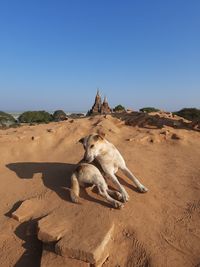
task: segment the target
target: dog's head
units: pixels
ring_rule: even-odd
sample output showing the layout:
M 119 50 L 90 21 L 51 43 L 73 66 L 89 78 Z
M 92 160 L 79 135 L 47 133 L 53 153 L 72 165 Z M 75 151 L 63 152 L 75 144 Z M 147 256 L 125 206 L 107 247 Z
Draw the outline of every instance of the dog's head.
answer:
M 84 160 L 86 160 L 86 162 L 91 163 L 99 154 L 102 147 L 102 145 L 105 139 L 104 140 L 105 134 L 103 133 L 95 133 L 97 134 L 92 134 L 88 136 L 82 138 L 78 141 L 83 145 L 85 152 L 84 156 Z

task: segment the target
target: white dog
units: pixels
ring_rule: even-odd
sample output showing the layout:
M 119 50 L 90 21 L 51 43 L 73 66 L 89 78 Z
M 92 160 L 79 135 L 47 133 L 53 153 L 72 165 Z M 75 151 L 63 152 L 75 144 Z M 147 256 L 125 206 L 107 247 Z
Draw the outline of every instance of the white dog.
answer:
M 91 163 L 95 159 L 97 160 L 103 170 L 105 177 L 111 179 L 113 183 L 117 186 L 120 191 L 124 202 L 128 201 L 129 196 L 125 189 L 119 182 L 115 174 L 116 174 L 119 169 L 135 184 L 139 191 L 143 193 L 148 191 L 148 189 L 138 181 L 138 180 L 127 167 L 125 161 L 120 153 L 113 144 L 107 141 L 104 134 L 92 134 L 79 140 L 79 142 L 83 144 L 85 151 L 84 158 L 86 162 Z

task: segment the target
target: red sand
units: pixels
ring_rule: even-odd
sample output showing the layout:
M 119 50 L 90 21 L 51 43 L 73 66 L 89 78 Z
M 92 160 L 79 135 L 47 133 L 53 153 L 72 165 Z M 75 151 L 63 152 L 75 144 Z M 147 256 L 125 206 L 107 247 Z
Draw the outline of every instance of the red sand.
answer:
M 76 229 L 74 235 L 83 225 L 79 217 L 84 219 L 84 223 L 89 227 L 92 219 L 92 226 L 96 220 L 99 232 L 103 231 L 103 222 L 100 227 L 98 219 L 104 217 L 113 221 L 115 228 L 109 253 L 109 257 L 103 266 L 108 267 L 145 266 L 162 267 L 194 267 L 200 265 L 200 132 L 182 129 L 175 129 L 168 126 L 161 129 L 149 129 L 127 126 L 117 118 L 97 116 L 93 118 L 77 119 L 72 123 L 68 122 L 52 123 L 47 125 L 25 126 L 16 129 L 0 130 L 0 149 L 1 153 L 0 170 L 0 194 L 1 198 L 0 217 L 1 228 L 0 233 L 0 267 L 40 267 L 42 251 L 42 242 L 37 239 L 35 228 L 36 223 L 39 218 L 47 214 L 54 216 L 59 222 L 65 218 L 70 222 L 70 227 Z M 130 196 L 129 201 L 122 210 L 115 210 L 102 198 L 90 189 L 87 189 L 87 194 L 83 192 L 81 196 L 81 205 L 72 204 L 69 199 L 69 181 L 71 172 L 83 155 L 83 147 L 76 142 L 82 137 L 96 130 L 103 129 L 106 134 L 106 138 L 114 144 L 121 152 L 131 170 L 150 191 L 145 194 L 140 194 L 123 174 L 119 172 L 119 180 L 124 185 Z M 33 198 L 44 203 L 33 210 L 28 222 L 19 222 L 11 218 L 11 213 L 15 211 L 24 200 Z M 177 138 L 173 138 L 176 134 Z

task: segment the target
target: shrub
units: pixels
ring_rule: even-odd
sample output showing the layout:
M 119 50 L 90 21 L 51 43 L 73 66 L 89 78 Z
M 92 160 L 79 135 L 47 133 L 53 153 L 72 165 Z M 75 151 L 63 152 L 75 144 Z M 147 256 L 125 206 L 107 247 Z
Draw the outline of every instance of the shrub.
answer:
M 153 107 L 145 107 L 139 110 L 142 112 L 149 113 L 153 112 L 157 112 L 161 110 L 158 109 Z
M 15 120 L 13 116 L 9 114 L 2 111 L 0 111 L 0 120 L 7 119 L 5 120 L 9 120 L 15 122 Z
M 195 120 L 200 121 L 200 109 L 194 108 L 184 108 L 179 111 L 172 113 L 174 114 L 182 117 L 188 120 L 194 121 Z
M 125 107 L 121 106 L 123 105 L 118 105 L 112 110 L 115 112 L 121 112 L 125 111 Z
M 68 119 L 67 118 L 67 117 L 66 113 L 62 110 L 56 110 L 53 114 L 53 119 L 56 121 L 60 121 Z
M 53 120 L 53 118 L 51 114 L 45 111 L 29 111 L 22 113 L 19 117 L 19 119 L 18 117 L 19 122 L 24 123 L 47 123 Z
M 11 115 L 2 111 L 0 111 L 0 126 L 4 126 L 8 127 L 15 124 L 16 122 L 15 118 Z

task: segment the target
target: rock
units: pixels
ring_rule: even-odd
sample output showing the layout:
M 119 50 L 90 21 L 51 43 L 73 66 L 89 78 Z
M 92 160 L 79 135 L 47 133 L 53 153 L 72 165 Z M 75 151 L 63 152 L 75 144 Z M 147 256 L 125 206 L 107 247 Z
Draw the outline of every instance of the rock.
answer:
M 53 131 L 53 129 L 47 129 L 47 132 L 52 133 Z
M 150 136 L 144 136 L 142 137 L 137 141 L 142 142 L 148 141 L 149 137 Z
M 22 140 L 26 138 L 26 136 L 21 136 L 23 135 L 16 137 L 20 140 Z
M 129 138 L 125 140 L 128 141 L 132 142 L 134 139 L 135 138 Z
M 106 262 L 109 257 L 109 254 L 105 254 L 105 256 L 99 261 L 95 264 L 90 264 L 90 267 L 102 267 L 102 265 Z
M 59 218 L 59 219 L 54 215 L 50 215 L 46 217 L 45 217 L 38 222 L 38 239 L 45 243 L 47 243 L 60 240 L 65 234 L 68 230 L 69 229 L 69 225 L 68 220 L 67 222 L 65 218 Z
M 161 133 L 159 134 L 168 135 L 170 131 L 166 129 L 165 129 L 159 132 Z
M 41 263 L 40 267 L 77 267 L 90 267 L 90 264 L 79 260 L 73 259 L 67 257 L 63 257 L 50 250 L 49 249 L 46 245 L 43 245 L 43 250 L 41 259 Z
M 113 129 L 109 129 L 109 132 L 111 132 L 115 134 L 116 133 Z M 100 126 L 101 126 L 101 125 L 100 124 Z
M 175 133 L 173 133 L 171 137 L 171 139 L 176 140 L 180 140 L 182 138 L 180 136 Z
M 33 136 L 30 138 L 34 141 L 35 140 L 37 140 L 41 138 L 38 136 Z
M 105 261 L 109 254 L 109 249 L 110 243 L 114 228 L 113 222 L 109 220 L 102 222 L 103 223 L 102 227 L 98 227 L 98 224 L 95 220 L 91 220 L 89 225 L 83 221 L 81 226 L 77 229 L 73 229 L 73 231 L 69 231 L 56 245 L 55 249 L 57 254 L 67 257 L 73 258 L 84 261 L 91 263 L 89 264 L 94 264 L 98 265 L 100 262 Z
M 161 141 L 161 137 L 160 137 L 156 135 L 154 136 L 150 139 L 150 142 L 155 143 L 160 143 Z
M 43 215 L 41 212 L 42 209 L 41 208 L 43 204 L 43 200 L 38 200 L 40 199 L 32 198 L 34 199 L 25 200 L 16 211 L 12 213 L 12 218 L 20 222 L 24 222 Z

